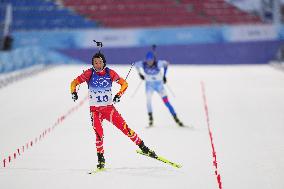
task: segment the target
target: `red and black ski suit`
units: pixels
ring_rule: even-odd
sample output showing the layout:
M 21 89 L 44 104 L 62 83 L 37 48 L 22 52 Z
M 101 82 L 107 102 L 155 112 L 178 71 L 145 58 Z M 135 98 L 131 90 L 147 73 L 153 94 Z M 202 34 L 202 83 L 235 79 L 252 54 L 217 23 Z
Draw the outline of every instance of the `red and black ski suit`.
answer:
M 84 82 L 87 82 L 89 90 L 89 97 L 90 109 L 92 121 L 92 125 L 96 135 L 96 147 L 98 153 L 104 153 L 103 142 L 104 135 L 103 131 L 102 122 L 105 119 L 110 122 L 123 132 L 126 135 L 137 145 L 141 144 L 141 140 L 139 137 L 132 129 L 130 129 L 125 121 L 113 105 L 111 88 L 114 81 L 121 85 L 120 91 L 116 94 L 120 96 L 124 93 L 128 86 L 127 82 L 122 78 L 113 70 L 107 67 L 100 72 L 96 72 L 93 68 L 91 68 L 85 71 L 82 74 L 72 81 L 71 86 L 71 93 L 76 92 L 76 86 Z

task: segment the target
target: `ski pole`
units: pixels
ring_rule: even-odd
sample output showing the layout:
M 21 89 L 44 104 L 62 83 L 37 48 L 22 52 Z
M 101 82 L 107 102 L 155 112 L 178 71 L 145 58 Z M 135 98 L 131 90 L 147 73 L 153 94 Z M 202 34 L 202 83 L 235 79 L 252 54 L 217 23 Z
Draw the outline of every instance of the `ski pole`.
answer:
M 134 61 L 131 65 L 131 68 L 130 68 L 126 77 L 125 79 L 126 81 L 131 71 L 133 66 L 135 63 Z
M 135 96 L 139 89 L 143 81 L 144 80 L 140 80 L 139 84 L 138 85 L 135 90 L 131 96 L 133 98 Z
M 169 90 L 173 97 L 175 97 L 175 95 L 173 91 L 171 89 L 169 85 L 169 84 L 166 83 L 165 85 L 166 85 L 168 90 Z

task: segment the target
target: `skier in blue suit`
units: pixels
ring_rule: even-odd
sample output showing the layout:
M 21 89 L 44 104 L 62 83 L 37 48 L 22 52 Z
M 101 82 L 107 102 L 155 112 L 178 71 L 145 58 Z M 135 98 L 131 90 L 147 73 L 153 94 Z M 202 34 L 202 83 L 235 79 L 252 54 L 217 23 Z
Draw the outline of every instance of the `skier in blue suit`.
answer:
M 168 65 L 169 65 L 169 62 L 164 60 L 157 60 L 154 53 L 150 51 L 146 55 L 146 59 L 144 60 L 139 61 L 135 62 L 135 65 L 139 75 L 142 80 L 145 80 L 146 87 L 147 109 L 149 117 L 149 127 L 153 126 L 153 121 L 152 100 L 152 96 L 154 92 L 157 92 L 161 97 L 166 107 L 167 107 L 174 119 L 177 124 L 182 127 L 184 126 L 182 122 L 178 119 L 177 114 L 174 109 L 170 102 L 169 102 L 167 94 L 164 88 L 164 85 L 167 81 L 166 77 Z

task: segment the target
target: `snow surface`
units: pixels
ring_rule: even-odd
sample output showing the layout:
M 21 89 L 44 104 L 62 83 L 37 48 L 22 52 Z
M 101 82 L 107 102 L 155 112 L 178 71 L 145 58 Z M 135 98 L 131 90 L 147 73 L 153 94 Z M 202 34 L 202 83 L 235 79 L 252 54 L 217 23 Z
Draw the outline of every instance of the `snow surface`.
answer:
M 146 102 L 143 85 L 134 93 L 140 81 L 134 69 L 128 79 L 129 87 L 119 104 L 115 105 L 132 129 L 136 131 L 149 147 L 153 148 L 157 153 L 184 166 L 180 169 L 174 168 L 152 159 L 136 154 L 137 147 L 116 128 L 108 122 L 104 122 L 105 140 L 105 155 L 108 171 L 93 176 L 86 173 L 96 167 L 97 162 L 94 133 L 91 126 L 88 105 L 87 101 L 76 110 L 69 114 L 54 129 L 39 140 L 40 134 L 48 128 L 52 127 L 59 117 L 65 114 L 73 107 L 79 104 L 73 102 L 69 91 L 70 82 L 86 68 L 80 64 L 70 66 L 59 66 L 41 73 L 14 83 L 0 90 L 0 185 L 1 189 L 16 189 L 21 188 L 34 189 L 91 188 L 108 189 L 112 188 L 137 189 L 170 189 L 174 188 L 181 189 L 197 188 L 202 189 L 218 189 L 218 185 L 213 164 L 212 150 L 206 121 L 200 81 L 204 81 L 212 134 L 223 188 L 238 189 L 242 188 L 275 189 L 284 188 L 284 79 L 284 72 L 273 68 L 268 65 L 216 66 L 171 66 L 168 71 L 168 83 L 167 88 L 173 92 L 168 91 L 169 99 L 175 108 L 180 118 L 185 124 L 193 125 L 195 129 L 181 128 L 176 126 L 168 111 L 157 94 L 153 98 L 154 122 L 156 127 L 149 129 L 145 128 L 148 121 L 146 109 Z M 130 66 L 109 66 L 118 72 L 122 77 L 126 76 Z M 87 85 L 82 85 L 78 91 L 80 101 L 87 95 Z M 23 152 L 20 149 L 32 140 L 34 144 Z M 9 155 L 13 159 L 3 167 L 3 160 L 7 160 Z M 13 155 L 19 147 L 21 153 L 14 159 Z M 119 86 L 115 85 L 114 91 L 118 90 Z

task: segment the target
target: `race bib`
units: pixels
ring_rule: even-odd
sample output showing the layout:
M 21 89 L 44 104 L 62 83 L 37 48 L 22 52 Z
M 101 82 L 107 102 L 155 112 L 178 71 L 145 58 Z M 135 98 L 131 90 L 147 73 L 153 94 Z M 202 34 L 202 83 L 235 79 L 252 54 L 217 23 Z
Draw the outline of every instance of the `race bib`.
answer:
M 112 95 L 111 90 L 100 90 L 96 91 L 92 90 L 89 90 L 90 104 L 92 106 L 102 106 L 111 105 L 112 103 Z

